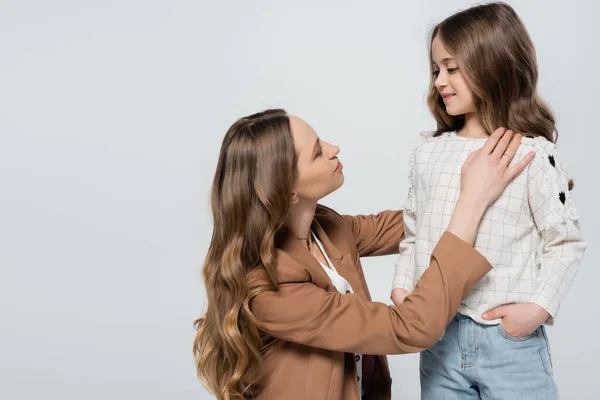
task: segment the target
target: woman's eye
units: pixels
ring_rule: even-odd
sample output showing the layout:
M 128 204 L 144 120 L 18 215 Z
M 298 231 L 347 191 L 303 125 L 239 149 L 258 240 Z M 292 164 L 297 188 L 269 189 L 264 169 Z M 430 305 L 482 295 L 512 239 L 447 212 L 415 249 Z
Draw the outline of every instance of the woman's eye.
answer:
M 456 68 L 449 68 L 446 70 L 450 73 L 454 73 L 458 71 L 458 67 L 454 67 Z
M 438 76 L 440 71 L 438 70 L 434 70 L 432 73 L 432 75 L 436 77 Z

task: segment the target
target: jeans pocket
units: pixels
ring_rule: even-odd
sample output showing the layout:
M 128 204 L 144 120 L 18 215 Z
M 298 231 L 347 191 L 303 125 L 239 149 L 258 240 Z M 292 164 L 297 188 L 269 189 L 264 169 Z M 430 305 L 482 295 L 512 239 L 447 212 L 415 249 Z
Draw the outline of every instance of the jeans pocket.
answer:
M 544 325 L 539 328 L 541 333 L 540 338 L 540 356 L 546 372 L 551 378 L 553 375 L 553 369 L 552 360 L 549 342 Z
M 529 335 L 522 337 L 516 337 L 511 335 L 506 332 L 502 326 L 502 322 L 497 325 L 497 328 L 500 334 L 505 338 L 512 341 L 517 342 L 521 342 L 529 340 L 536 336 L 537 336 L 538 332 L 540 328 L 536 329 L 534 332 Z

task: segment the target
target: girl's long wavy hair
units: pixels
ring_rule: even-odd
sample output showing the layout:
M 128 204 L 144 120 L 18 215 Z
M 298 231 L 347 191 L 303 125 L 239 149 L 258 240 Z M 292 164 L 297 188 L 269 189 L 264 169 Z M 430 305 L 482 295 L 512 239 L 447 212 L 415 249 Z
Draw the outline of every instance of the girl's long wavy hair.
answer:
M 455 58 L 476 99 L 476 109 L 488 134 L 500 126 L 530 136 L 541 136 L 555 144 L 558 138 L 554 114 L 550 107 L 540 96 L 537 90 L 538 70 L 535 48 L 525 26 L 513 8 L 501 1 L 487 4 L 475 6 L 450 16 L 434 27 L 430 35 L 429 50 L 431 77 L 427 98 L 428 106 L 437 123 L 437 129 L 432 136 L 438 136 L 446 132 L 458 131 L 464 126 L 465 120 L 464 115 L 452 116 L 447 113 L 443 100 L 435 85 L 434 65 L 432 51 L 433 40 L 438 37 L 445 47 Z M 573 189 L 573 181 L 569 180 L 569 190 Z
M 288 115 L 283 110 L 277 108 L 239 119 L 228 130 L 223 141 L 212 188 L 211 205 L 214 222 L 213 234 L 203 268 L 203 276 L 208 302 L 207 312 L 195 322 L 197 330 L 193 348 L 199 378 L 218 399 L 234 400 L 254 397 L 260 390 L 263 373 L 261 350 L 263 345 L 256 320 L 250 311 L 249 302 L 261 291 L 275 288 L 277 283 L 274 259 L 276 242 L 288 215 L 296 172 L 297 158 Z M 268 286 L 250 290 L 248 284 L 248 273 L 255 268 L 264 268 L 271 282 Z
M 549 106 L 542 100 L 537 91 L 538 71 L 535 48 L 523 23 L 511 6 L 501 2 L 494 3 L 476 6 L 454 14 L 435 26 L 431 33 L 429 44 L 430 65 L 432 74 L 427 99 L 429 108 L 439 126 L 433 136 L 438 136 L 445 132 L 456 131 L 464 127 L 464 116 L 452 116 L 446 112 L 443 100 L 435 85 L 434 65 L 432 55 L 432 43 L 437 36 L 448 51 L 453 55 L 476 98 L 476 109 L 488 134 L 501 126 L 523 134 L 542 136 L 554 143 L 557 137 L 554 115 Z

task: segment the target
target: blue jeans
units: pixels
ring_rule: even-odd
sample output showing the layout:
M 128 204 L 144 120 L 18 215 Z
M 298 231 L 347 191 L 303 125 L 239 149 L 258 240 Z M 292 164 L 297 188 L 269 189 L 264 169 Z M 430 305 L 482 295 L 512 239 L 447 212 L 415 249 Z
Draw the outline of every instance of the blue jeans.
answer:
M 503 330 L 501 325 L 482 325 L 459 313 L 451 322 L 439 342 L 431 349 L 422 352 L 420 360 L 421 400 L 467 400 L 472 399 L 495 400 L 554 400 L 558 398 L 557 390 L 554 380 L 547 337 L 543 325 L 528 337 L 518 338 L 510 336 Z

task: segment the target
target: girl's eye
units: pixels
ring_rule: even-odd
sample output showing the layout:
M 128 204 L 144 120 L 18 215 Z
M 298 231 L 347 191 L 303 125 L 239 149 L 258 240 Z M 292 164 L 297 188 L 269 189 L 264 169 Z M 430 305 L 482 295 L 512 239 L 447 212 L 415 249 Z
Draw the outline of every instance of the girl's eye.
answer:
M 439 75 L 440 71 L 438 70 L 434 70 L 432 73 L 433 76 L 437 77 Z
M 458 71 L 458 67 L 454 67 L 456 68 L 449 68 L 446 70 L 450 73 L 454 73 Z

